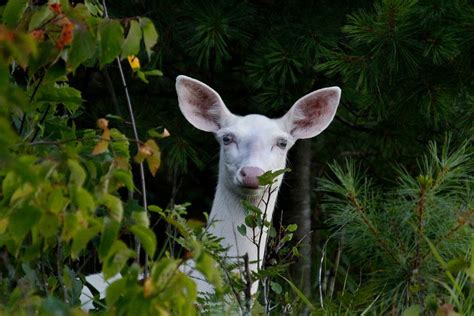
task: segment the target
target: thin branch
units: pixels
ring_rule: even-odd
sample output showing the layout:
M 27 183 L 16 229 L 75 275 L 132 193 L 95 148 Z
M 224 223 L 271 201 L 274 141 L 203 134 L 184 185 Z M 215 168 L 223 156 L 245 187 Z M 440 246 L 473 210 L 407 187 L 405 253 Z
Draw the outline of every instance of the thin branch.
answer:
M 243 257 L 244 261 L 245 273 L 245 280 L 246 285 L 244 290 L 245 298 L 245 304 L 246 310 L 248 313 L 246 314 L 250 314 L 252 304 L 251 289 L 252 284 L 250 271 L 249 264 L 249 260 L 248 253 L 246 253 Z
M 44 123 L 44 122 L 51 107 L 51 103 L 50 105 L 49 103 L 41 118 L 38 124 L 36 125 L 34 133 L 30 142 L 33 142 L 38 134 L 40 127 L 39 126 Z
M 359 125 L 355 125 L 348 122 L 342 118 L 338 115 L 334 117 L 336 118 L 335 119 L 340 122 L 344 125 L 352 129 L 363 132 L 369 133 L 373 131 L 372 129 Z
M 57 146 L 71 142 L 79 141 L 94 140 L 107 141 L 112 143 L 113 142 L 118 142 L 127 141 L 135 143 L 142 145 L 145 143 L 141 141 L 133 139 L 126 138 L 122 139 L 109 139 L 103 138 L 100 136 L 94 136 L 94 137 L 72 138 L 59 141 L 38 141 L 29 143 L 29 145 L 53 145 Z
M 365 213 L 363 208 L 360 204 L 356 197 L 352 194 L 351 193 L 348 197 L 349 200 L 355 208 L 364 223 L 369 229 L 380 245 L 397 263 L 398 261 L 397 257 L 393 254 L 389 247 L 386 243 L 381 237 L 380 231 L 376 228 L 370 220 Z
M 116 60 L 124 89 L 127 102 L 128 109 L 133 129 L 134 137 L 137 143 L 137 150 L 141 149 L 140 148 L 139 144 L 140 140 L 137 130 L 133 109 L 130 96 L 128 90 L 127 83 L 125 77 L 119 57 L 117 57 Z M 140 178 L 142 193 L 142 201 L 144 210 L 147 215 L 148 213 L 148 206 L 146 194 L 147 194 L 146 188 L 144 166 L 142 162 L 139 165 L 140 174 Z M 138 262 L 140 258 L 140 253 L 141 245 L 139 239 L 135 236 L 135 248 L 137 255 Z M 144 278 L 146 278 L 148 274 L 148 256 L 145 256 L 144 273 Z M 102 5 L 103 3 L 105 17 L 109 19 L 109 16 L 105 0 L 102 0 Z
M 46 72 L 46 70 L 45 70 L 40 77 L 39 81 L 38 82 L 35 86 L 32 94 L 29 101 L 30 106 L 45 76 Z M 25 122 L 26 120 L 26 113 L 23 113 L 19 130 L 18 134 L 21 135 L 23 131 Z

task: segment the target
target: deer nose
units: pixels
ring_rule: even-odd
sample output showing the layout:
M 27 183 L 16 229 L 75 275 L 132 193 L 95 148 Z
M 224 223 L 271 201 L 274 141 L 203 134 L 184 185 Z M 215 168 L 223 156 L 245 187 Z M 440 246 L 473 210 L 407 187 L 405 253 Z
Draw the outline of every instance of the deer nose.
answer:
M 240 171 L 241 178 L 243 186 L 249 188 L 256 189 L 259 187 L 259 183 L 258 179 L 259 175 L 260 177 L 264 172 L 265 171 L 257 167 L 242 167 Z

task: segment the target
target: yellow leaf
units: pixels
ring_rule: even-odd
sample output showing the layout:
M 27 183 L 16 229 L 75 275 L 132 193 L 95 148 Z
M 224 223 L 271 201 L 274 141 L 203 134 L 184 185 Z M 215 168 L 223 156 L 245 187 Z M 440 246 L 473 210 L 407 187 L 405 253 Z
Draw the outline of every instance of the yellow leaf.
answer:
M 105 152 L 106 151 L 107 151 L 110 140 L 110 130 L 106 127 L 105 127 L 102 134 L 101 138 L 94 148 L 92 152 L 92 155 L 97 155 Z
M 145 144 L 146 145 L 141 145 L 137 154 L 134 158 L 137 163 L 142 163 L 145 159 L 147 157 L 152 155 L 153 153 L 151 148 L 150 148 Z
M 139 58 L 133 55 L 129 55 L 131 56 L 128 56 L 128 60 L 131 67 L 134 71 L 138 69 L 140 69 L 140 63 Z
M 119 157 L 115 157 L 113 161 L 114 167 L 116 167 L 118 169 L 129 170 L 130 168 L 128 160 L 126 157 L 118 156 Z
M 161 153 L 159 148 L 155 141 L 152 139 L 150 139 L 145 142 L 145 146 L 146 146 L 150 149 L 151 149 L 152 154 L 146 157 L 146 160 L 151 173 L 154 177 L 161 164 Z
M 0 234 L 3 234 L 5 231 L 7 227 L 9 222 L 8 218 L 2 218 L 4 219 L 0 219 Z
M 109 121 L 107 119 L 101 118 L 97 120 L 97 126 L 102 129 L 104 130 L 108 128 L 108 125 Z
M 149 298 L 154 292 L 155 288 L 151 279 L 152 278 L 147 278 L 144 282 L 143 289 L 144 287 L 144 296 L 145 298 Z

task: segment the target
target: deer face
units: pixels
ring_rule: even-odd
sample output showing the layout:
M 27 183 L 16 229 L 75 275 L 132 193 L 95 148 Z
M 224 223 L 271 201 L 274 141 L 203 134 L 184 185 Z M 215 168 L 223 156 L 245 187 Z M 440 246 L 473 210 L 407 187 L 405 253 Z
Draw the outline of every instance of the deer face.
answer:
M 230 190 L 237 193 L 258 194 L 262 189 L 258 183 L 258 176 L 269 170 L 277 170 L 285 168 L 287 152 L 297 139 L 308 138 L 315 136 L 323 131 L 331 122 L 335 114 L 339 102 L 341 90 L 337 87 L 327 88 L 318 90 L 305 96 L 296 102 L 286 115 L 278 119 L 273 119 L 260 115 L 236 116 L 229 111 L 218 94 L 212 89 L 203 83 L 185 76 L 178 76 L 176 86 L 180 109 L 188 121 L 198 129 L 214 133 L 220 145 L 220 159 L 219 182 L 226 186 Z

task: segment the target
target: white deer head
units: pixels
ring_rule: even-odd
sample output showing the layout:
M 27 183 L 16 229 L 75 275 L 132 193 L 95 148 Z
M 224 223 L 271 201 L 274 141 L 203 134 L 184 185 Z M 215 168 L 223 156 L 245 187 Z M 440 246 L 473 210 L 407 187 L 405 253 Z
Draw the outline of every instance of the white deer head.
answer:
M 178 76 L 176 86 L 180 108 L 183 114 L 190 123 L 200 130 L 214 133 L 221 147 L 220 156 L 219 184 L 225 185 L 227 189 L 235 193 L 246 194 L 258 194 L 260 190 L 257 177 L 269 170 L 277 170 L 285 168 L 287 152 L 293 145 L 297 139 L 311 138 L 321 133 L 330 123 L 333 119 L 340 100 L 341 90 L 337 87 L 324 88 L 311 93 L 299 99 L 285 115 L 278 119 L 271 119 L 261 115 L 252 114 L 243 117 L 232 114 L 225 105 L 218 93 L 202 82 L 185 76 Z

